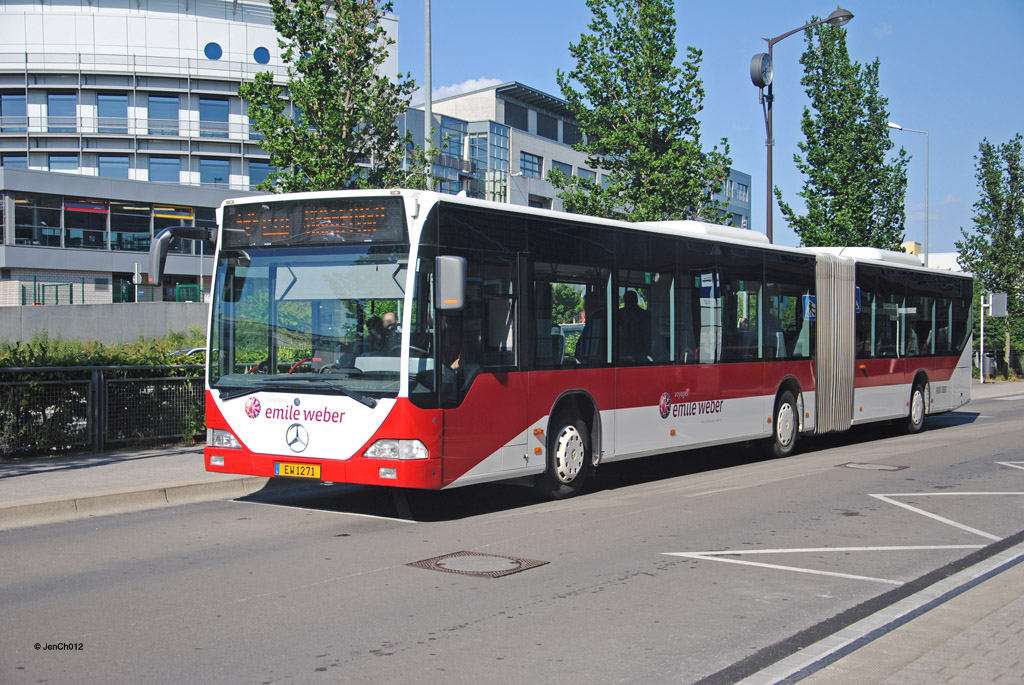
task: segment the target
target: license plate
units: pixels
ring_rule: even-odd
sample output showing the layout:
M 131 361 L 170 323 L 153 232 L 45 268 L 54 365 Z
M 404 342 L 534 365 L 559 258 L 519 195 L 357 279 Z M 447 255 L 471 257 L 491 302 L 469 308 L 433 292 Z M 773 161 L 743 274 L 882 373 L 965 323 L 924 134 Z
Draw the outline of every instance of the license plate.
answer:
M 310 464 L 279 462 L 275 462 L 275 476 L 303 478 L 320 479 L 321 471 L 321 466 L 318 464 Z

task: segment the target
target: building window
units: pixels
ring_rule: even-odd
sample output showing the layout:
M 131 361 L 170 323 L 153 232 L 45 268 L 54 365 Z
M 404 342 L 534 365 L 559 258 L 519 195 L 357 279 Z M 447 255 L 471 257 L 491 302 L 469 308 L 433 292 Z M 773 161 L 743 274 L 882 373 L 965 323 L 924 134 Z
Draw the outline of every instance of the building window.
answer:
M 154 235 L 171 226 L 194 226 L 194 211 L 192 207 L 165 205 L 153 205 L 153 229 Z M 193 254 L 193 240 L 179 239 L 173 239 L 169 246 L 169 252 L 189 254 Z M 171 296 L 164 299 L 174 299 L 172 286 Z
M 744 202 L 749 202 L 749 186 L 745 184 L 737 183 L 736 186 L 736 196 L 739 201 Z
M 100 177 L 121 179 L 129 180 L 129 157 L 126 155 L 100 155 L 98 159 L 98 174 Z
M 0 161 L 0 165 L 7 168 L 14 168 L 27 169 L 27 155 L 4 155 Z
M 229 118 L 228 103 L 227 99 L 199 98 L 200 137 L 215 137 L 224 138 L 228 137 L 228 124 Z
M 61 243 L 61 200 L 60 196 L 34 195 L 16 193 L 14 197 L 15 219 L 15 244 L 59 247 Z
M 580 178 L 589 180 L 596 183 L 597 176 L 596 172 L 579 167 L 577 170 L 577 174 Z
M 253 57 L 256 63 L 263 65 L 268 64 L 270 60 L 270 54 L 268 49 L 264 47 L 257 47 L 253 53 Z
M 99 94 L 97 100 L 98 132 L 106 134 L 127 134 L 127 94 Z
M 573 168 L 571 164 L 567 164 L 556 160 L 552 160 L 552 170 L 558 170 L 568 178 L 572 176 Z
M 537 115 L 537 135 L 543 137 L 556 141 L 558 140 L 558 120 L 548 115 L 538 112 Z
M 53 172 L 78 172 L 78 155 L 49 155 L 49 170 Z
M 148 114 L 149 124 L 148 130 L 150 135 L 171 135 L 175 136 L 179 134 L 179 96 L 167 96 L 149 95 L 148 100 Z
M 274 169 L 270 166 L 268 162 L 262 161 L 249 161 L 249 183 L 251 190 L 266 180 Z
M 574 145 L 582 140 L 582 137 L 578 126 L 567 122 L 563 122 L 563 143 L 567 145 Z
M 228 186 L 230 177 L 229 174 L 229 160 L 223 159 L 202 158 L 199 160 L 200 180 L 200 185 L 209 185 Z
M 447 136 L 447 148 L 444 154 L 462 159 L 464 151 L 464 144 L 467 133 L 468 124 L 464 121 L 445 116 L 441 116 L 441 132 L 442 142 Z
M 109 212 L 109 205 L 105 200 L 64 198 L 64 209 L 65 247 L 97 249 L 106 249 L 106 242 L 107 220 Z
M 528 110 L 524 107 L 505 100 L 504 107 L 504 124 L 523 131 L 528 131 Z
M 526 152 L 521 152 L 520 161 L 520 170 L 524 176 L 534 178 L 541 178 L 543 162 L 543 158 Z
M 0 132 L 7 133 L 22 133 L 27 131 L 26 96 L 22 93 L 0 93 Z
M 149 181 L 159 182 L 180 183 L 180 158 L 176 157 L 149 157 Z
M 148 203 L 110 201 L 110 246 L 112 250 L 121 250 L 147 252 L 150 248 L 152 212 L 152 208 Z
M 507 172 L 510 167 L 510 131 L 508 127 L 494 122 L 490 122 L 489 145 L 489 170 Z
M 55 133 L 77 133 L 77 93 L 47 93 L 47 100 L 48 132 Z
M 223 56 L 223 51 L 220 45 L 215 42 L 209 42 L 204 48 L 204 55 L 211 60 L 218 60 Z

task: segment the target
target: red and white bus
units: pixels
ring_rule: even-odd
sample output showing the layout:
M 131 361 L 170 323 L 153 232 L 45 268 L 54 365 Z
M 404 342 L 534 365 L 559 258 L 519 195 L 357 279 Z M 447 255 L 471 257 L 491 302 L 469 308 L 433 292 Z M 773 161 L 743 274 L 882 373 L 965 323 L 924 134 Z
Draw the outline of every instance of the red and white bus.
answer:
M 598 464 L 740 441 L 763 440 L 780 457 L 792 452 L 800 435 L 841 431 L 866 422 L 896 420 L 919 432 L 927 415 L 956 409 L 970 399 L 973 282 L 971 277 L 923 268 L 915 256 L 864 248 L 802 249 L 772 246 L 758 233 L 697 222 L 624 223 L 426 192 L 395 190 L 308 193 L 229 199 L 220 209 L 208 346 L 206 467 L 216 472 L 431 489 L 529 477 L 546 497 L 573 496 Z M 202 229 L 170 229 L 154 241 L 154 279 L 158 281 L 170 237 L 203 237 Z

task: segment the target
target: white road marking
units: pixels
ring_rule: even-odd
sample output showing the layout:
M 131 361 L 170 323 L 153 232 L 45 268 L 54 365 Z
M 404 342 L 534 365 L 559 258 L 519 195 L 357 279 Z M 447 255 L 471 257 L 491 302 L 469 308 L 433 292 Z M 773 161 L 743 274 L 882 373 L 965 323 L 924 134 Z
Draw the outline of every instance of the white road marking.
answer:
M 897 497 L 930 497 L 953 496 L 982 496 L 1005 495 L 1024 495 L 1024 492 L 942 492 L 940 493 L 902 493 L 878 494 L 869 494 L 869 496 L 916 513 L 940 522 L 983 537 L 993 541 L 1000 541 L 1001 537 L 994 535 L 924 510 L 890 498 Z
M 910 551 L 931 550 L 978 549 L 984 545 L 931 545 L 929 546 L 880 546 L 858 547 L 831 547 L 809 548 L 784 548 L 774 549 L 706 551 L 687 553 L 705 556 L 716 556 L 762 554 L 806 553 L 877 551 Z
M 997 464 L 1014 468 L 1024 470 L 1024 462 L 994 462 Z
M 805 548 L 750 550 L 730 550 L 684 553 L 662 553 L 666 555 L 767 568 L 855 580 L 883 583 L 898 586 L 902 585 L 903 581 L 827 571 L 806 568 L 733 559 L 721 558 L 725 556 L 740 556 L 758 554 L 819 553 L 836 552 L 856 552 L 946 550 L 963 549 L 978 549 L 983 545 L 938 545 L 936 546 L 898 546 L 876 547 Z
M 1003 397 L 993 398 L 994 401 L 1015 401 L 1024 399 L 1024 394 L 1019 394 L 1021 395 L 1016 395 Z

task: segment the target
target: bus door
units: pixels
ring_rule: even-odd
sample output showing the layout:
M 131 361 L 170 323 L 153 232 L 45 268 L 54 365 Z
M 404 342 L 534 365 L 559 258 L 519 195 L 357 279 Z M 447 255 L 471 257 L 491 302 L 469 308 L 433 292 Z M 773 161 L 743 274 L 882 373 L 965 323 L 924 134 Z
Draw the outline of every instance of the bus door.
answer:
M 467 283 L 465 305 L 461 311 L 438 311 L 438 354 L 440 403 L 444 410 L 443 480 L 446 484 L 468 475 L 467 481 L 493 479 L 493 474 L 524 469 L 531 464 L 527 451 L 527 386 L 525 374 L 516 373 L 518 361 L 517 324 L 519 306 L 516 274 L 518 269 L 516 255 L 485 255 L 467 256 Z

